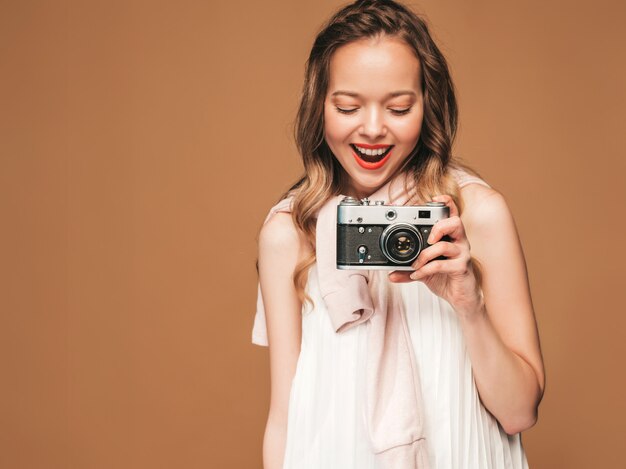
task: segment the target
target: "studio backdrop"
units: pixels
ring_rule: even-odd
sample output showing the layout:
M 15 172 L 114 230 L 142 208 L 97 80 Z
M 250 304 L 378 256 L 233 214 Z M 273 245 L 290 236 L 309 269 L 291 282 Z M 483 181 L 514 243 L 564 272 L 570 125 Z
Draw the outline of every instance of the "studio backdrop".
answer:
M 268 210 L 303 171 L 291 135 L 308 52 L 321 23 L 344 3 L 326 0 L 208 1 L 0 1 L 0 335 L 0 467 L 16 469 L 261 468 L 263 432 L 270 400 L 268 350 L 251 344 L 257 282 L 255 267 L 258 231 Z M 448 60 L 459 98 L 460 128 L 454 150 L 505 197 L 513 213 L 524 246 L 548 382 L 537 425 L 522 434 L 531 469 L 623 468 L 626 412 L 624 365 L 624 240 L 626 83 L 624 1 L 422 1 L 408 4 L 428 19 L 434 36 Z

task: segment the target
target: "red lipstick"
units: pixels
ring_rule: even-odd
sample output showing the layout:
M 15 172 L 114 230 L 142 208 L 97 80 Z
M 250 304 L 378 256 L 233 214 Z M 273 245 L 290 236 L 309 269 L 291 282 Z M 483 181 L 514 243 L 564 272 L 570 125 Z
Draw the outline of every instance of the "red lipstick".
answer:
M 353 149 L 352 153 L 357 163 L 363 168 L 369 170 L 375 170 L 381 168 L 386 162 L 389 158 L 393 150 L 394 149 L 390 149 L 387 153 L 381 160 L 373 163 L 367 162 L 360 157 L 358 155 Z M 389 145 L 373 145 L 372 147 L 384 148 L 389 147 Z M 377 149 L 375 148 L 368 148 L 371 149 Z M 362 146 L 360 143 L 358 146 Z
M 388 144 L 373 144 L 358 143 L 354 143 L 354 145 L 366 149 L 372 149 L 370 150 L 377 149 L 386 148 L 392 146 Z

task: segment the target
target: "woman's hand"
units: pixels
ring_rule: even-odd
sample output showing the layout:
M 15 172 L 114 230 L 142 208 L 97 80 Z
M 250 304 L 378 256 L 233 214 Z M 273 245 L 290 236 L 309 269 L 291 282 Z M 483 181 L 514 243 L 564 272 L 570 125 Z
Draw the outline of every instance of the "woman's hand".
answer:
M 427 285 L 430 290 L 450 303 L 457 313 L 467 316 L 481 313 L 483 301 L 477 279 L 471 262 L 470 247 L 458 210 L 452 198 L 448 195 L 433 196 L 433 201 L 446 203 L 450 210 L 450 218 L 439 220 L 433 226 L 427 242 L 432 245 L 422 250 L 412 265 L 415 271 L 394 271 L 389 274 L 389 279 L 394 282 L 409 282 L 417 279 Z M 446 260 L 432 260 L 443 255 Z M 449 241 L 441 239 L 447 234 Z

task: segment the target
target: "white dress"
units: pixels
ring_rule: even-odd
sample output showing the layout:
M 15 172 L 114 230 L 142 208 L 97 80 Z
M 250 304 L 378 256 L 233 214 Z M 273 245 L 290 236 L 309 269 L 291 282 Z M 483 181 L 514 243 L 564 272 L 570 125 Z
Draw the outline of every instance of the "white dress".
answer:
M 303 306 L 301 350 L 290 393 L 287 436 L 283 469 L 391 469 L 377 466 L 369 441 L 364 412 L 365 371 L 368 325 L 367 321 L 340 333 L 334 331 L 319 289 L 316 264 L 309 269 L 306 291 L 313 300 L 315 307 Z M 390 283 L 390 288 L 400 288 L 419 374 L 425 413 L 425 429 L 431 469 L 527 469 L 528 465 L 520 434 L 508 436 L 496 420 L 484 407 L 479 398 L 463 333 L 456 313 L 448 302 L 434 294 L 422 282 Z M 261 345 L 268 345 L 260 289 L 251 342 Z M 469 183 L 489 184 L 480 179 L 460 171 L 457 175 L 460 188 Z
M 303 313 L 301 350 L 292 384 L 289 406 L 287 439 L 283 469 L 390 469 L 377 467 L 368 439 L 364 411 L 365 358 L 367 351 L 367 322 L 340 333 L 334 331 L 319 291 L 316 264 L 310 268 L 306 290 L 314 302 L 314 308 L 307 307 Z M 392 288 L 400 289 L 405 305 L 408 323 L 420 375 L 425 412 L 426 430 L 431 468 L 448 469 L 529 468 L 519 433 L 509 437 L 480 402 L 459 321 L 455 312 L 448 302 L 435 295 L 422 282 L 392 283 Z

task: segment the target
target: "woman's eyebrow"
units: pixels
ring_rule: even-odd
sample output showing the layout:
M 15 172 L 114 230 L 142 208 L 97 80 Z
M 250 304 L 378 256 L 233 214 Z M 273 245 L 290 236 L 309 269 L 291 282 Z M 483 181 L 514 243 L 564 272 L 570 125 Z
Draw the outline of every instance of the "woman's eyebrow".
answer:
M 417 96 L 415 92 L 410 90 L 399 90 L 401 91 L 396 91 L 388 93 L 387 97 L 395 97 L 403 95 L 412 95 L 413 97 Z M 331 96 L 344 95 L 352 97 L 361 97 L 358 93 L 350 91 L 340 90 L 333 92 Z

